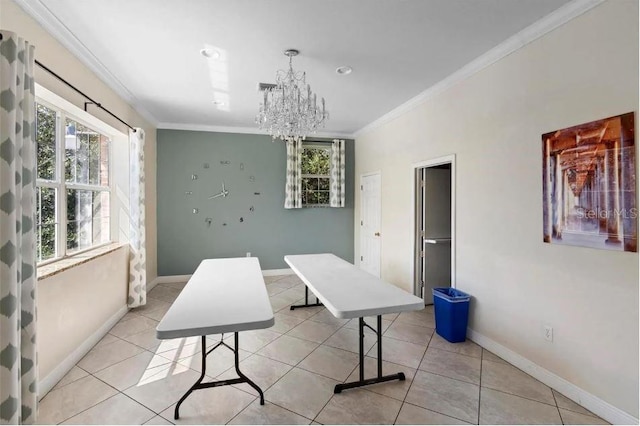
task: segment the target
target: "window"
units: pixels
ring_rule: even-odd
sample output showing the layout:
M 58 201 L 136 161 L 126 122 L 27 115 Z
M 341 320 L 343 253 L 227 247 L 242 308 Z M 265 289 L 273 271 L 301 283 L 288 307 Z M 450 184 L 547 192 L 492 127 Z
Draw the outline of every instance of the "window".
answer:
M 302 206 L 328 206 L 330 199 L 330 164 L 331 152 L 329 146 L 308 144 L 310 145 L 303 145 L 301 170 L 302 168 Z
M 110 222 L 110 138 L 73 117 L 61 109 L 39 100 L 36 106 L 37 176 L 36 187 L 37 255 L 38 263 L 62 257 L 111 241 Z

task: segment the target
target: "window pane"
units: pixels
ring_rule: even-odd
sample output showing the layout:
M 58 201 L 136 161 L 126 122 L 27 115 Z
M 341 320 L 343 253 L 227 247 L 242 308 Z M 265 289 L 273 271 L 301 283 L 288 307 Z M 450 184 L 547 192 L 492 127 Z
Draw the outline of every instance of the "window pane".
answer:
M 91 184 L 98 185 L 100 181 L 100 134 L 89 134 L 89 150 L 88 154 L 89 158 L 89 183 Z
M 302 156 L 301 171 L 302 174 L 311 174 L 311 165 L 310 167 L 312 155 L 312 150 L 308 148 L 304 148 L 302 152 Z
M 320 148 L 312 148 L 308 147 L 303 149 L 302 158 L 302 174 L 328 175 L 330 166 L 330 154 L 328 149 Z
M 308 193 L 307 200 L 307 204 L 317 204 L 318 202 L 318 193 L 314 191 L 309 191 Z
M 310 190 L 317 190 L 319 186 L 318 179 L 319 178 L 311 178 L 309 179 L 308 188 Z
M 85 249 L 95 245 L 110 242 L 109 191 L 96 191 L 67 189 L 67 251 L 71 252 Z
M 328 178 L 320 178 L 318 179 L 319 183 L 319 189 L 328 191 L 330 188 L 330 179 Z
M 108 179 L 109 171 L 108 167 L 109 149 L 109 139 L 95 131 L 73 120 L 67 119 L 65 125 L 66 125 L 65 148 L 65 178 L 67 182 L 108 186 Z
M 99 166 L 99 184 L 103 186 L 109 186 L 109 159 L 110 139 L 103 135 L 100 135 L 99 145 L 100 149 Z
M 56 247 L 55 240 L 56 238 L 57 224 L 49 224 L 47 225 L 39 225 L 36 230 L 37 234 L 37 262 L 48 260 L 56 257 Z
M 90 130 L 84 126 L 76 123 L 76 134 L 77 148 L 75 152 L 75 183 L 89 184 L 89 172 L 90 168 L 89 159 L 89 146 Z
M 65 180 L 68 182 L 76 182 L 76 159 L 77 141 L 76 124 L 74 121 L 67 119 L 65 125 Z
M 57 224 L 55 221 L 56 190 L 51 188 L 46 188 L 36 187 L 36 239 L 37 257 L 38 261 L 42 261 L 56 257 L 56 242 Z
M 318 204 L 329 205 L 329 192 L 327 191 L 322 191 L 317 193 L 318 195 Z
M 56 112 L 42 105 L 36 104 L 36 131 L 37 153 L 37 176 L 39 179 L 52 180 L 56 180 Z

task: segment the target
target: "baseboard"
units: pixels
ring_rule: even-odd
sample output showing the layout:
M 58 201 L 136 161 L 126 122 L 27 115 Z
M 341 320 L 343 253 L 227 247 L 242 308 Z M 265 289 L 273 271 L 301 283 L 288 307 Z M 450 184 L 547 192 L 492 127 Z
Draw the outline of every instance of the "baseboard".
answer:
M 152 290 L 158 283 L 158 276 L 151 281 L 147 283 L 146 287 L 146 291 L 148 292 Z
M 469 328 L 466 334 L 470 339 L 484 348 L 492 352 L 533 377 L 599 416 L 612 424 L 639 424 L 639 419 L 628 413 L 616 407 L 559 376 L 536 364 L 506 347 L 483 335 Z
M 39 399 L 42 399 L 52 389 L 108 332 L 128 311 L 127 306 L 123 306 L 113 315 L 97 330 L 81 344 L 68 356 L 50 373 L 45 377 L 39 381 Z
M 295 273 L 289 268 L 285 268 L 287 269 L 279 269 L 263 270 L 262 272 L 263 276 L 267 276 L 288 275 L 292 275 Z
M 191 274 L 189 275 L 178 275 L 164 276 L 160 276 L 156 277 L 153 281 L 153 285 L 151 288 L 156 287 L 154 286 L 158 284 L 173 283 L 186 282 L 190 279 L 192 275 Z M 150 290 L 149 285 L 147 288 L 148 292 Z

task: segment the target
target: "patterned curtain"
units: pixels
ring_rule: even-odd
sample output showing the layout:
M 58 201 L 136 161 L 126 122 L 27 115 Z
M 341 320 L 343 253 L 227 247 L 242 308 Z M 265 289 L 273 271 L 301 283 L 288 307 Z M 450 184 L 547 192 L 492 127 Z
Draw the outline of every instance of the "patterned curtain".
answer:
M 345 207 L 345 141 L 336 139 L 332 141 L 331 152 L 330 175 L 330 207 Z
M 35 422 L 37 406 L 36 305 L 36 253 L 35 240 L 36 208 L 35 204 L 36 156 L 35 123 L 34 47 L 12 32 L 0 31 L 0 424 L 30 424 Z
M 145 182 L 144 159 L 144 149 L 145 135 L 142 129 L 138 128 L 129 132 L 130 158 L 130 248 L 128 306 L 132 308 L 146 304 L 146 254 L 145 231 Z
M 286 142 L 287 156 L 286 184 L 285 187 L 285 203 L 284 207 L 287 209 L 300 208 L 302 207 L 302 192 L 301 187 L 302 181 L 301 177 L 302 171 L 301 165 L 302 157 L 302 141 L 296 141 L 290 140 Z

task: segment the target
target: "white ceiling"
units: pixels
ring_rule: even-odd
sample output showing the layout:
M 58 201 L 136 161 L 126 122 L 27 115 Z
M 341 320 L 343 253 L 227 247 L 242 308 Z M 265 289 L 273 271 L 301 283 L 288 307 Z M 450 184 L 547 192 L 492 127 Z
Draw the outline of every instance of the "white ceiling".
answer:
M 119 87 L 136 106 L 149 112 L 162 127 L 196 127 L 207 126 L 255 128 L 254 119 L 260 99 L 257 82 L 273 82 L 276 70 L 288 66 L 282 51 L 290 47 L 302 51 L 293 61 L 294 69 L 307 72 L 307 81 L 318 95 L 325 97 L 331 116 L 324 130 L 332 135 L 352 134 L 445 78 L 488 51 L 565 4 L 567 0 L 202 0 L 36 0 L 50 12 L 48 19 L 57 18 L 58 34 L 75 40 L 76 50 Z M 198 52 L 207 45 L 221 52 L 220 60 L 206 59 Z M 346 76 L 336 74 L 335 69 L 343 64 L 353 67 L 353 73 Z M 226 102 L 221 108 L 212 104 L 215 97 Z

